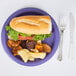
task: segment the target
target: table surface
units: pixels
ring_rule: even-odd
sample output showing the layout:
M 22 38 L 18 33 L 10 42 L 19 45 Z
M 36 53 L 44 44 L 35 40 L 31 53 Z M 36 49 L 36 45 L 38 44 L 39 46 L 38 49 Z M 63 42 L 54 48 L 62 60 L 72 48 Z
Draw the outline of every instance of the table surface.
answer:
M 69 43 L 70 45 L 69 40 L 70 42 L 69 35 L 69 27 L 67 26 L 65 31 L 64 34 L 63 50 L 63 59 L 60 63 L 57 59 L 58 53 L 58 48 L 57 51 L 55 54 L 50 60 L 43 64 L 39 66 L 33 67 L 29 67 L 20 65 L 11 60 L 7 55 L 4 50 L 1 43 L 1 38 L 0 41 L 0 76 L 76 76 L 76 55 L 75 54 L 73 60 L 72 58 L 71 60 L 68 56 L 69 50 Z M 0 35 L 2 30 L 3 25 L 6 20 L 10 15 L 11 14 L 15 11 L 21 8 L 28 7 L 35 7 L 40 8 L 44 10 L 50 14 L 55 20 L 58 24 L 58 19 L 60 14 L 72 12 L 74 16 L 74 17 L 76 21 L 76 0 L 0 0 Z M 75 36 L 76 31 L 74 31 L 74 49 L 73 47 L 74 55 L 75 53 L 76 54 L 75 50 L 76 42 L 76 34 Z M 76 25 L 75 28 L 76 30 Z

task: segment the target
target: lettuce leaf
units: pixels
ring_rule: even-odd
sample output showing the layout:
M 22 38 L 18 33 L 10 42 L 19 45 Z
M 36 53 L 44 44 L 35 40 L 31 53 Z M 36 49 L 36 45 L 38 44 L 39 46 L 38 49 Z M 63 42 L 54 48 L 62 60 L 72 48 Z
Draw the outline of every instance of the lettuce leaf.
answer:
M 39 35 L 35 35 L 34 40 L 44 40 L 44 39 L 49 37 L 53 34 L 41 34 Z
M 18 38 L 19 32 L 18 32 L 14 30 L 9 26 L 6 26 L 6 31 L 8 31 L 7 35 L 11 37 L 12 39 L 16 41 L 17 39 L 18 41 Z

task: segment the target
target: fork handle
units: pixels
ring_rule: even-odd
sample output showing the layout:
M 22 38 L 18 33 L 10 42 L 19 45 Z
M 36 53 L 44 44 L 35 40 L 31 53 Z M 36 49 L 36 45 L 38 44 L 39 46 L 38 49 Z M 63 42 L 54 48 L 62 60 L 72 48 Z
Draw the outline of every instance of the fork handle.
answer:
M 62 61 L 62 51 L 63 39 L 63 31 L 60 32 L 60 38 L 61 36 L 60 40 L 59 49 L 58 56 L 58 60 L 61 61 Z

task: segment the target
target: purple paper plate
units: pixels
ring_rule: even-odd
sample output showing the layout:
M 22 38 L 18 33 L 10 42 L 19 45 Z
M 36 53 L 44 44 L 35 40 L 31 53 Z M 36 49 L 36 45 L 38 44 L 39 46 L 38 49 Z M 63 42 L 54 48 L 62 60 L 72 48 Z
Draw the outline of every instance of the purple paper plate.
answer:
M 59 42 L 60 38 L 59 32 L 56 22 L 54 20 L 49 14 L 42 10 L 37 8 L 32 8 L 28 7 L 30 8 L 24 8 L 19 10 L 14 13 L 9 17 L 8 18 L 4 24 L 3 27 L 1 35 L 2 43 L 4 49 L 8 56 L 13 60 L 19 64 L 26 66 L 35 66 L 40 65 L 46 62 L 47 61 L 52 58 L 52 57 L 55 53 L 58 47 Z M 13 56 L 13 55 L 10 48 L 8 47 L 6 43 L 8 39 L 6 33 L 7 33 L 5 29 L 5 26 L 8 25 L 9 25 L 10 20 L 15 17 L 24 16 L 26 15 L 47 15 L 51 17 L 52 21 L 52 33 L 53 33 L 51 37 L 47 38 L 42 42 L 45 43 L 46 43 L 50 45 L 51 47 L 52 45 L 52 52 L 46 55 L 48 56 L 44 57 L 46 58 L 42 60 L 41 59 L 37 59 L 33 62 L 30 62 L 30 61 L 26 63 L 25 63 L 17 56 L 18 57 Z

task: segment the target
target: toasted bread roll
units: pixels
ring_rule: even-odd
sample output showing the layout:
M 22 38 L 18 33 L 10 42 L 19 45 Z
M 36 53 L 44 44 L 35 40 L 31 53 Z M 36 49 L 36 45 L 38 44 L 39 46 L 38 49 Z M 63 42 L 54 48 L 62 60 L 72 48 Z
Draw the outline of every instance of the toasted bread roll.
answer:
M 52 24 L 50 16 L 20 16 L 22 17 L 17 17 L 13 18 L 10 22 L 10 27 L 15 30 L 22 33 L 31 34 L 49 34 L 52 30 Z

